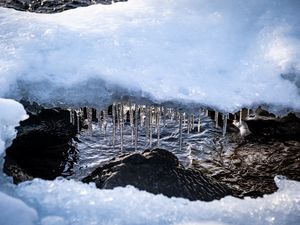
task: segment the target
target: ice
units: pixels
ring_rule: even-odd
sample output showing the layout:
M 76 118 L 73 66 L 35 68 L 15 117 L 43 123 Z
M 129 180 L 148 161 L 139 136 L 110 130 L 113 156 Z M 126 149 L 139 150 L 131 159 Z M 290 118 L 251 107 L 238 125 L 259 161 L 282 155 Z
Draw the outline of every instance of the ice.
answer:
M 275 106 L 278 110 L 286 107 L 296 110 L 300 109 L 299 86 L 295 80 L 299 80 L 300 63 L 300 2 L 295 0 L 259 0 L 247 1 L 231 0 L 224 2 L 213 0 L 135 0 L 106 6 L 99 5 L 67 11 L 59 14 L 47 15 L 20 12 L 4 8 L 0 8 L 0 96 L 8 96 L 18 99 L 25 95 L 40 102 L 78 104 L 106 105 L 123 97 L 141 98 L 157 102 L 175 102 L 200 104 L 224 111 L 233 111 L 245 106 L 264 104 Z M 288 79 L 287 74 L 291 74 L 295 79 Z
M 19 125 L 19 121 L 23 120 L 27 118 L 27 115 L 22 105 L 19 103 L 13 100 L 0 98 L 0 156 L 4 151 L 9 146 L 16 135 L 16 132 L 15 127 Z
M 38 219 L 38 215 L 35 209 L 32 208 L 27 205 L 21 200 L 10 196 L 0 191 L 0 224 L 5 225 L 15 225 L 19 224 L 26 225 L 31 225 L 36 224 L 36 223 Z
M 116 188 L 112 190 L 102 190 L 96 189 L 94 185 L 84 184 L 71 180 L 58 179 L 54 181 L 48 181 L 37 179 L 32 181 L 23 183 L 15 187 L 15 195 L 36 210 L 42 224 L 55 224 L 56 221 L 60 224 L 80 225 L 103 224 L 107 225 L 112 224 L 132 225 L 137 224 L 156 224 L 163 225 L 167 224 L 190 225 L 194 224 L 209 225 L 224 225 L 228 224 L 235 225 L 298 225 L 300 220 L 300 182 L 281 179 L 282 184 L 277 192 L 270 195 L 266 195 L 262 198 L 253 199 L 247 198 L 243 200 L 231 197 L 227 197 L 219 201 L 207 202 L 196 201 L 192 202 L 185 199 L 177 198 L 168 198 L 162 195 L 154 195 L 144 191 L 140 191 L 130 186 L 123 188 Z M 17 213 L 12 219 L 17 219 L 23 215 Z M 8 205 L 6 209 L 16 209 L 14 205 Z M 5 224 L 2 217 L 0 217 L 0 223 Z

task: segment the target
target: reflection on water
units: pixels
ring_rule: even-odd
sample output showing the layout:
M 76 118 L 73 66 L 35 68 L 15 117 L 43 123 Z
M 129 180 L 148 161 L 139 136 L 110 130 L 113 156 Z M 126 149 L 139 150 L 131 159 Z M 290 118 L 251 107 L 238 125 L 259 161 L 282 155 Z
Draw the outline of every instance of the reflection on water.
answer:
M 76 162 L 72 165 L 67 166 L 65 173 L 70 175 L 70 178 L 79 179 L 85 176 L 102 163 L 121 153 L 129 153 L 136 150 L 142 151 L 148 148 L 160 147 L 168 150 L 174 153 L 185 167 L 189 167 L 192 163 L 192 159 L 205 158 L 223 149 L 221 147 L 225 142 L 223 137 L 221 128 L 216 128 L 215 121 L 206 116 L 206 111 L 195 114 L 188 115 L 184 113 L 178 113 L 172 110 L 165 113 L 154 114 L 157 109 L 153 108 L 153 115 L 149 115 L 146 109 L 139 111 L 138 119 L 135 120 L 135 111 L 128 109 L 127 116 L 125 111 L 125 116 L 123 121 L 114 114 L 119 114 L 113 111 L 109 116 L 107 112 L 101 114 L 102 116 L 98 122 L 94 122 L 90 124 L 88 129 L 82 132 L 78 136 L 79 142 L 75 142 L 78 153 Z M 182 146 L 180 146 L 180 137 L 182 137 Z M 117 119 L 113 120 L 114 115 Z

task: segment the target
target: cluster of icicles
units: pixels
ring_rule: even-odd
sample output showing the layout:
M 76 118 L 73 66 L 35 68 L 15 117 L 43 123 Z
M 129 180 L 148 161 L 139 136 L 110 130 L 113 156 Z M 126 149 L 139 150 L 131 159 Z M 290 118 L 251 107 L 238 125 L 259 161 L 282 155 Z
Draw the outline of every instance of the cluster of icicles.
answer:
M 120 150 L 123 151 L 123 145 L 124 125 L 130 126 L 131 130 L 132 143 L 137 151 L 139 133 L 143 129 L 145 129 L 149 144 L 149 148 L 156 147 L 160 147 L 160 143 L 161 127 L 166 126 L 166 120 L 176 121 L 178 123 L 179 135 L 178 142 L 180 151 L 182 148 L 182 135 L 185 130 L 188 134 L 191 132 L 201 132 L 201 116 L 209 117 L 215 121 L 215 126 L 220 129 L 224 137 L 226 134 L 227 126 L 227 122 L 229 118 L 233 121 L 239 121 L 239 124 L 245 118 L 249 116 L 251 112 L 250 109 L 241 109 L 238 113 L 232 114 L 224 114 L 214 110 L 204 109 L 199 109 L 197 113 L 188 113 L 176 110 L 177 109 L 160 106 L 152 106 L 127 103 L 115 103 L 104 110 L 98 110 L 91 108 L 69 109 L 70 113 L 70 122 L 77 127 L 77 131 L 79 134 L 81 129 L 80 124 L 81 117 L 83 119 L 89 132 L 93 129 L 92 124 L 96 122 L 106 137 L 108 123 L 112 123 L 112 136 L 112 147 L 115 148 L 116 137 L 117 133 L 120 137 Z M 153 137 L 154 133 L 156 137 L 156 142 L 153 141 Z

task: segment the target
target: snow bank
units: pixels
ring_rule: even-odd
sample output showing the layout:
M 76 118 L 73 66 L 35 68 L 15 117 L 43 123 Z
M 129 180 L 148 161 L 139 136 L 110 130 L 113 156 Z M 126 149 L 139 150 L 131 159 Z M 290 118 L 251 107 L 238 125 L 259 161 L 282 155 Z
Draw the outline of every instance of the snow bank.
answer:
M 0 155 L 2 154 L 5 149 L 9 146 L 16 135 L 16 132 L 15 127 L 19 125 L 19 121 L 23 120 L 27 118 L 27 115 L 22 105 L 19 103 L 13 100 L 9 99 L 4 99 L 0 98 Z
M 247 1 L 231 0 L 224 2 L 215 0 L 133 0 L 128 2 L 114 4 L 109 6 L 97 5 L 85 8 L 80 8 L 53 15 L 47 15 L 19 12 L 9 9 L 0 8 L 0 96 L 9 96 L 17 99 L 25 95 L 40 102 L 57 103 L 67 102 L 71 104 L 106 104 L 113 99 L 128 95 L 136 97 L 143 97 L 159 102 L 169 101 L 178 102 L 190 102 L 212 106 L 228 111 L 232 111 L 244 106 L 263 103 L 300 110 L 299 81 L 300 75 L 300 2 L 293 0 L 257 0 Z M 280 74 L 287 74 L 284 80 Z
M 298 225 L 300 220 L 300 182 L 284 180 L 276 180 L 281 183 L 279 191 L 271 195 L 267 195 L 263 198 L 253 199 L 248 198 L 244 200 L 238 199 L 231 197 L 227 197 L 219 201 L 208 202 L 191 202 L 187 200 L 178 198 L 170 198 L 160 195 L 154 195 L 134 188 L 129 186 L 125 188 L 116 188 L 113 190 L 101 190 L 97 189 L 92 185 L 83 184 L 78 182 L 63 180 L 47 181 L 36 179 L 32 181 L 20 184 L 16 189 L 16 195 L 29 204 L 38 211 L 39 217 L 43 224 L 67 224 L 78 225 L 103 224 L 107 225 L 112 224 L 116 225 L 120 224 L 124 225 L 145 224 L 204 225 L 223 225 L 227 224 L 244 225 Z
M 19 199 L 14 198 L 5 194 L 5 193 L 0 192 L 0 221 L 2 225 L 15 225 L 19 224 L 26 225 L 31 225 L 36 223 L 38 219 L 38 215 L 36 211 L 28 206 L 22 201 Z

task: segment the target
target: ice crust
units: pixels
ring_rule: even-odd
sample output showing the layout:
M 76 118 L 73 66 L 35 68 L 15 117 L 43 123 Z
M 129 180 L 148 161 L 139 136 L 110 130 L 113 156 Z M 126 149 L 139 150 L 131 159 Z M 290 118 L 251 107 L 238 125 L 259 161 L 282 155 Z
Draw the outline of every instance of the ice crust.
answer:
M 19 121 L 23 120 L 27 118 L 27 116 L 26 112 L 21 104 L 13 100 L 9 99 L 4 99 L 0 98 L 0 156 L 4 151 L 8 146 L 9 146 L 16 135 L 16 132 L 15 127 L 19 125 Z
M 21 12 L 9 9 L 0 8 L 0 96 L 12 97 L 16 99 L 26 96 L 38 101 L 57 104 L 61 103 L 102 105 L 125 96 L 148 99 L 157 102 L 180 102 L 207 105 L 226 111 L 233 111 L 242 107 L 266 103 L 281 108 L 287 107 L 299 111 L 300 107 L 299 83 L 300 75 L 300 2 L 296 0 L 253 0 L 249 1 L 233 0 L 226 1 L 210 0 L 133 0 L 108 6 L 99 5 L 67 11 L 59 14 L 45 15 Z
M 192 202 L 184 199 L 176 198 L 168 198 L 164 196 L 151 194 L 144 191 L 140 191 L 130 186 L 123 188 L 116 188 L 112 190 L 102 190 L 96 189 L 94 185 L 83 184 L 72 180 L 68 180 L 58 179 L 54 181 L 47 181 L 37 179 L 18 185 L 15 189 L 15 195 L 37 211 L 40 224 L 47 225 L 53 224 L 70 225 L 93 225 L 91 224 L 115 225 L 156 224 L 163 225 L 167 224 L 186 225 L 243 225 L 298 225 L 300 221 L 300 183 L 295 181 L 281 180 L 283 186 L 275 193 L 271 195 L 267 195 L 262 198 L 254 199 L 247 198 L 243 200 L 231 197 L 227 197 L 219 201 L 207 202 L 196 201 Z M 13 217 L 19 217 L 18 210 L 14 205 L 8 205 L 14 213 Z M 4 225 L 2 217 L 0 217 L 0 223 Z M 28 212 L 34 218 L 34 213 Z

